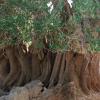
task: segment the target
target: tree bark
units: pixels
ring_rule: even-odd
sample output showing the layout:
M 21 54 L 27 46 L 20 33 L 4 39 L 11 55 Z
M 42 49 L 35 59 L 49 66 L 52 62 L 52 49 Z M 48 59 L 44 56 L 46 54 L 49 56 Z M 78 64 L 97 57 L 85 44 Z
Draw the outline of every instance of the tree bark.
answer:
M 30 81 L 31 79 L 32 71 L 31 73 L 32 64 L 30 63 L 32 63 L 30 59 L 30 55 L 29 57 L 28 53 L 26 49 L 24 51 L 23 44 L 22 46 L 20 45 L 21 46 L 17 48 L 17 51 L 16 56 L 21 66 L 21 75 L 19 81 L 17 85 L 22 85 Z
M 16 81 L 18 77 L 20 72 L 20 68 L 19 64 L 15 55 L 15 52 L 13 47 L 9 47 L 7 48 L 6 49 L 6 54 L 9 60 L 10 66 L 10 71 L 3 84 L 5 88 L 6 87 L 9 87 L 16 82 Z

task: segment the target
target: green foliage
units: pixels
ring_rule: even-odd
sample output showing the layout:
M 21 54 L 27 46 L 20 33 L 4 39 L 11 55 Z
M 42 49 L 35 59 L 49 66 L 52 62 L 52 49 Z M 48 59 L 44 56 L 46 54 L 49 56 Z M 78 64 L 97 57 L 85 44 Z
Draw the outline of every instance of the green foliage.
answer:
M 100 51 L 100 38 L 98 37 L 99 38 L 94 38 L 94 36 L 92 35 L 90 30 L 86 31 L 85 37 L 86 39 L 86 41 L 89 45 L 89 47 L 87 48 L 89 52 L 96 52 Z
M 0 38 L 1 36 L 0 41 L 0 45 L 8 45 L 17 44 L 23 42 L 27 42 L 31 40 L 30 34 L 31 28 L 31 26 L 29 22 L 31 20 L 27 17 L 29 16 L 26 16 L 26 12 L 22 11 L 23 10 L 16 8 L 18 7 L 15 7 L 12 5 L 8 3 L 3 4 L 5 5 L 1 5 L 0 10 L 2 11 L 0 15 L 1 16 L 0 19 Z M 10 10 L 7 10 L 8 9 Z
M 83 0 L 85 1 L 81 0 L 77 0 L 73 3 L 73 7 L 74 13 L 73 19 L 76 20 L 76 23 L 80 23 L 84 20 L 89 20 L 90 22 L 90 19 L 94 21 L 95 22 L 94 20 L 96 20 L 100 21 L 100 1 L 98 0 Z M 87 47 L 88 50 L 93 52 L 94 51 L 100 51 L 100 39 L 99 35 L 97 35 L 99 36 L 95 38 L 95 32 L 99 32 L 97 33 L 99 34 L 100 33 L 99 29 L 100 31 L 100 24 L 99 27 L 96 27 L 92 25 L 92 27 L 89 27 L 92 29 L 88 29 L 91 31 L 89 31 L 86 29 L 84 29 L 84 35 L 86 38 L 85 37 L 85 42 L 88 43 L 89 47 L 88 49 Z M 92 35 L 93 31 L 94 31 L 94 36 Z M 93 29 L 96 28 L 94 29 L 96 30 L 92 30 L 93 27 Z M 94 24 L 93 22 L 92 24 Z
M 44 46 L 44 42 L 42 41 L 46 38 L 49 44 L 48 45 L 49 49 L 50 49 L 53 51 L 65 51 L 69 49 L 70 47 L 69 42 L 73 40 L 72 39 L 71 37 L 75 30 L 78 21 L 79 24 L 81 22 L 83 18 L 94 18 L 92 19 L 99 18 L 99 17 L 97 14 L 97 9 L 98 11 L 100 7 L 98 2 L 94 2 L 94 0 L 83 0 L 85 1 L 80 0 L 76 0 L 73 4 L 73 16 L 69 16 L 71 17 L 69 19 L 67 15 L 68 13 L 64 11 L 64 6 L 65 0 L 58 0 L 58 2 L 54 8 L 54 6 L 52 3 L 50 7 L 47 6 L 47 4 L 51 1 L 49 0 L 7 0 L 4 5 L 0 5 L 0 45 L 7 45 L 18 44 L 22 42 L 23 42 L 27 43 L 31 41 L 32 36 L 35 36 L 36 38 L 36 46 L 40 48 L 43 48 Z M 89 36 L 88 42 L 90 45 L 93 51 L 99 51 L 100 49 L 98 49 L 100 44 L 100 40 Z M 62 14 L 62 13 L 66 15 L 66 21 L 63 21 Z M 53 5 L 53 9 L 50 13 L 50 10 Z M 95 31 L 99 31 L 99 27 L 98 29 Z M 63 31 L 64 29 L 68 31 Z
M 98 13 L 96 12 L 100 10 L 100 2 L 97 0 L 83 0 L 85 1 L 81 0 L 76 0 L 73 4 L 74 11 L 75 15 L 77 21 L 81 21 L 84 17 L 84 19 L 87 18 L 96 18 L 100 19 L 100 15 L 96 14 Z M 97 2 L 96 3 L 96 1 L 97 1 Z
M 27 42 L 27 40 L 30 40 L 30 33 L 33 33 L 33 29 L 37 37 L 40 45 L 40 39 L 43 43 L 43 41 L 42 39 L 51 32 L 54 33 L 59 30 L 62 26 L 61 16 L 60 14 L 64 5 L 64 1 L 63 0 L 59 2 L 55 9 L 50 13 L 50 11 L 49 13 L 50 7 L 47 6 L 47 2 L 48 4 L 49 0 L 43 0 L 45 1 L 39 0 L 21 0 L 8 0 L 8 2 L 3 6 L 10 9 L 9 12 L 11 11 L 13 13 L 9 14 L 8 15 L 6 11 L 5 14 L 6 15 L 1 17 L 4 17 L 0 19 L 0 31 L 2 31 L 4 35 L 8 34 L 10 38 L 7 39 L 7 43 L 12 43 L 13 40 L 15 44 L 16 43 L 19 43 L 23 41 Z M 6 9 L 4 8 L 2 8 L 2 10 Z M 5 41 L 4 37 L 3 40 Z M 1 12 L 5 13 L 4 12 L 4 11 Z

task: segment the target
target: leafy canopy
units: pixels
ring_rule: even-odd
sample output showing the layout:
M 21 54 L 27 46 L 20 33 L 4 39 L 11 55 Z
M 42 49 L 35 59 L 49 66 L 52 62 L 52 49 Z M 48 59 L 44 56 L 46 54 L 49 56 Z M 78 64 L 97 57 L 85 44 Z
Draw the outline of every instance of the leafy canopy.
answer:
M 89 18 L 95 20 L 95 19 L 99 19 L 100 17 L 98 13 L 100 6 L 99 7 L 100 2 L 97 2 L 97 0 L 83 0 L 75 0 L 73 4 L 73 8 L 72 9 L 73 15 L 68 15 L 69 13 L 65 11 L 64 7 L 65 5 L 65 0 L 58 0 L 58 3 L 55 5 L 49 0 L 5 0 L 7 1 L 3 4 L 0 4 L 0 45 L 7 45 L 18 44 L 23 42 L 27 43 L 31 41 L 32 41 L 32 37 L 35 36 L 36 38 L 37 43 L 36 46 L 44 48 L 45 47 L 43 41 L 45 38 L 49 44 L 48 43 L 49 49 L 51 49 L 53 51 L 65 51 L 69 49 L 71 49 L 70 43 L 76 38 L 77 42 L 75 43 L 79 43 L 81 45 L 79 42 L 81 40 L 77 38 L 77 36 L 75 36 L 75 38 L 73 38 L 75 29 L 76 29 L 77 24 L 82 22 L 84 20 L 82 19 Z M 89 45 L 89 49 L 95 51 L 100 51 L 100 38 L 96 38 L 92 35 L 91 34 L 91 30 L 89 29 L 85 29 L 85 40 Z M 97 31 L 99 35 L 100 29 L 100 27 L 97 27 L 96 31 Z M 65 16 L 63 19 L 62 15 L 66 15 Z M 50 6 L 47 5 L 49 2 Z M 51 9 L 52 7 L 52 11 Z

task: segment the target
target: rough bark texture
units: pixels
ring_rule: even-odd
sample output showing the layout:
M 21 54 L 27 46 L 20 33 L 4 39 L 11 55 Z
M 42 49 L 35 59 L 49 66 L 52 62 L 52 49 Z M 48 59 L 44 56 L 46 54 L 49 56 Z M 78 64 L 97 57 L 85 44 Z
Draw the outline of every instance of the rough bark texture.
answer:
M 9 90 L 15 86 L 17 85 L 18 86 L 23 85 L 33 80 L 37 79 L 42 81 L 45 87 L 50 89 L 57 86 L 58 87 L 63 87 L 63 86 L 67 88 L 66 90 L 68 93 L 68 100 L 72 99 L 75 100 L 76 96 L 75 96 L 77 92 L 81 93 L 82 94 L 88 94 L 92 91 L 100 91 L 100 78 L 99 80 L 100 74 L 100 53 L 96 53 L 92 54 L 91 53 L 85 54 L 78 53 L 70 51 L 69 51 L 65 53 L 55 53 L 55 54 L 49 51 L 43 49 L 42 54 L 43 52 L 44 57 L 39 57 L 41 54 L 40 50 L 36 50 L 38 51 L 37 53 L 33 53 L 29 51 L 22 45 L 19 49 L 19 46 L 14 47 L 7 47 L 2 53 L 1 51 L 0 64 L 0 84 L 1 88 L 5 90 Z
M 14 48 L 13 47 L 9 47 L 7 48 L 6 49 L 6 54 L 9 60 L 10 66 L 10 71 L 3 84 L 5 88 L 6 87 L 10 87 L 13 83 L 14 85 L 14 83 L 17 79 L 18 78 L 20 69 L 19 68 L 16 56 L 15 55 Z

